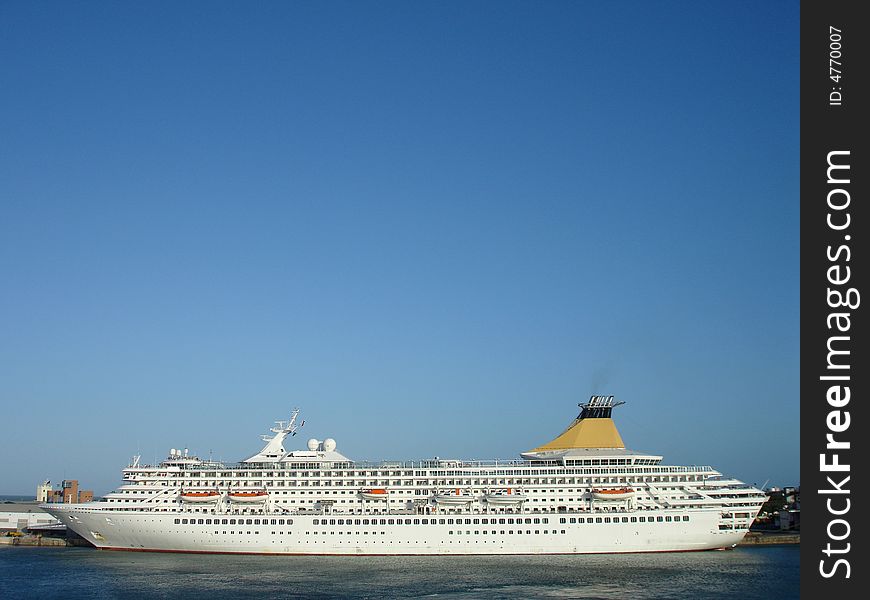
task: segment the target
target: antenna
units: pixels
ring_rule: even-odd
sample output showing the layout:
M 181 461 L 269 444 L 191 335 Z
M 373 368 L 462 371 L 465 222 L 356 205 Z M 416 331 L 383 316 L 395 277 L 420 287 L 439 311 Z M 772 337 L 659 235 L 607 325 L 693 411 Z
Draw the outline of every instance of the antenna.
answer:
M 290 434 L 291 437 L 296 435 L 298 431 L 304 424 L 304 419 L 297 427 L 296 423 L 300 410 L 297 406 L 292 412 L 291 417 L 284 431 Z

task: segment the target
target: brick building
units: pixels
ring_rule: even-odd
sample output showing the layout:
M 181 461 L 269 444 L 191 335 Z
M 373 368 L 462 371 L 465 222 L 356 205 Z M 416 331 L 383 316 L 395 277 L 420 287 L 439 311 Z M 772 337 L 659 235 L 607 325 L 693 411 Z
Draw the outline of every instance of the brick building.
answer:
M 90 490 L 80 490 L 78 480 L 63 480 L 59 489 L 55 489 L 45 490 L 44 485 L 50 482 L 46 482 L 39 487 L 37 491 L 37 498 L 45 497 L 47 502 L 52 503 L 79 503 L 88 502 L 93 500 L 93 492 Z

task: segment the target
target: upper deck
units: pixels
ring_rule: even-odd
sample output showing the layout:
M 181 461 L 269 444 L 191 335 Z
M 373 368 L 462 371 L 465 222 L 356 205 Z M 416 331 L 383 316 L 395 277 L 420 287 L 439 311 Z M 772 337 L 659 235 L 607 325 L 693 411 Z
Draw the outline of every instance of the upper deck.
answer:
M 696 473 L 719 475 L 711 466 L 661 466 L 662 456 L 627 450 L 611 418 L 612 410 L 624 402 L 614 402 L 613 396 L 592 396 L 588 402 L 579 404 L 581 411 L 568 428 L 553 440 L 521 455 L 522 459 L 460 460 L 439 458 L 403 461 L 355 461 L 338 452 L 335 440 L 328 438 L 324 440 L 310 439 L 305 450 L 285 450 L 285 440 L 296 435 L 305 422 L 297 422 L 299 409 L 295 409 L 288 421 L 279 421 L 270 430 L 274 435 L 261 436 L 266 445 L 259 452 L 238 463 L 207 461 L 172 449 L 168 458 L 157 465 L 140 465 L 137 458 L 124 470 L 125 478 L 136 473 L 210 472 L 235 473 L 259 477 L 262 472 L 310 471 L 321 472 L 367 472 L 374 476 L 436 476 L 456 473 L 517 474 L 549 470 L 539 474 L 585 474 Z

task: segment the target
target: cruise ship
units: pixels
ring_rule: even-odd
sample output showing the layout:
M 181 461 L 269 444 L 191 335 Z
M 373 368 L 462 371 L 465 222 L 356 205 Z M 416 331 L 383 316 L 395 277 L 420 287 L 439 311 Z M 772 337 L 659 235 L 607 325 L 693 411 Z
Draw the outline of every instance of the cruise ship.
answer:
M 171 449 L 167 458 L 157 465 L 142 465 L 136 456 L 123 472 L 123 485 L 99 501 L 80 504 L 48 504 L 40 506 L 99 549 L 212 553 L 350 555 L 561 554 L 711 550 L 733 547 L 742 539 L 766 498 L 763 492 L 706 466 L 666 466 L 662 456 L 627 450 L 611 416 L 614 408 L 622 404 L 610 396 L 592 396 L 568 428 L 554 439 L 511 460 L 472 461 L 440 459 L 370 463 L 353 461 L 339 452 L 335 439 L 310 439 L 303 451 L 284 448 L 302 426 L 296 409 L 288 421 L 278 421 L 259 452 L 234 465 L 199 458 L 184 450 Z

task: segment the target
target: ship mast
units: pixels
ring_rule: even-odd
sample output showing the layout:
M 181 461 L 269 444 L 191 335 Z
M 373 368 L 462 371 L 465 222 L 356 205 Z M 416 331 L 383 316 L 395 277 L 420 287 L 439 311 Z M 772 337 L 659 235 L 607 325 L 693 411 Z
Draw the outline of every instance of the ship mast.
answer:
M 274 462 L 286 454 L 283 444 L 284 439 L 288 436 L 295 436 L 298 431 L 304 424 L 304 420 L 297 424 L 297 420 L 300 409 L 296 407 L 291 414 L 289 421 L 275 421 L 276 426 L 269 429 L 276 435 L 271 436 L 267 434 L 261 435 L 261 438 L 266 444 L 260 452 L 242 462 Z

